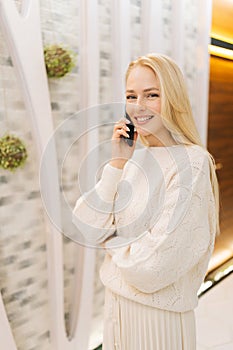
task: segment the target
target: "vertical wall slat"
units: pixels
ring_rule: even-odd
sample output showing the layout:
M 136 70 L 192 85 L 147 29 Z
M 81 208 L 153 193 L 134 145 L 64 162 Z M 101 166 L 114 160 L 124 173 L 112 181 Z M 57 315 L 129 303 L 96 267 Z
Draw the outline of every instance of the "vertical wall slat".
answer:
M 162 14 L 162 1 L 146 0 L 142 0 L 141 15 L 142 26 L 141 29 L 141 40 L 142 54 L 144 55 L 148 53 L 164 53 L 163 37 Z
M 197 0 L 198 14 L 198 22 L 197 26 L 198 30 L 197 37 L 197 46 L 196 53 L 197 73 L 195 84 L 195 93 L 196 91 L 195 105 L 196 111 L 195 118 L 197 122 L 199 132 L 201 136 L 202 142 L 207 146 L 208 124 L 208 111 L 209 89 L 210 60 L 210 56 L 208 52 L 208 46 L 210 43 L 210 37 L 212 18 L 212 0 L 205 0 L 207 1 Z
M 90 150 L 98 144 L 98 130 L 90 135 L 88 131 L 93 125 L 98 125 L 98 114 L 92 112 L 91 107 L 97 105 L 99 101 L 99 34 L 98 11 L 98 0 L 80 0 L 80 53 L 79 57 L 80 65 L 80 96 L 80 109 L 87 109 L 85 116 L 85 129 L 87 130 L 83 151 L 83 156 L 86 156 Z M 87 349 L 88 347 L 92 317 L 92 305 L 94 289 L 95 255 L 95 250 L 87 247 L 77 247 L 77 251 L 82 252 L 82 260 L 78 262 L 83 266 L 76 266 L 76 288 L 79 288 L 79 300 L 74 301 L 77 306 L 72 316 L 73 322 L 70 329 L 74 330 L 74 344 L 77 349 Z M 97 167 L 98 159 L 89 159 L 87 155 L 86 162 L 87 186 L 92 182 L 91 178 Z
M 124 78 L 127 67 L 131 59 L 131 41 L 130 18 L 130 1 L 128 0 L 121 1 L 113 0 L 112 3 L 111 15 L 112 27 L 112 92 L 113 100 L 120 102 L 124 101 L 124 95 L 125 89 Z
M 172 26 L 171 47 L 171 55 L 174 60 L 178 63 L 179 67 L 183 70 L 184 66 L 185 51 L 184 42 L 184 36 L 186 35 L 184 26 L 185 10 L 185 1 L 182 0 L 172 1 Z

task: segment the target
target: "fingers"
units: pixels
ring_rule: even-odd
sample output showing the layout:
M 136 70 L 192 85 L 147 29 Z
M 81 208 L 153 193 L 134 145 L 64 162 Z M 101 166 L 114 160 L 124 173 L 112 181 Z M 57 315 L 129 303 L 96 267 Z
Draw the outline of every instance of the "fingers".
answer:
M 120 138 L 122 136 L 124 136 L 128 138 L 129 136 L 127 132 L 129 129 L 126 124 L 131 122 L 126 119 L 127 118 L 122 118 L 115 124 L 113 132 L 113 139 Z
M 126 124 L 129 124 L 130 122 L 128 119 L 124 118 L 120 119 L 117 123 L 116 121 L 114 128 L 116 129 L 123 128 L 124 130 L 128 130 L 129 132 L 129 129 Z
M 116 130 L 116 133 L 121 136 L 123 136 L 127 138 L 129 138 L 129 136 L 127 132 L 123 129 L 118 129 L 120 130 Z

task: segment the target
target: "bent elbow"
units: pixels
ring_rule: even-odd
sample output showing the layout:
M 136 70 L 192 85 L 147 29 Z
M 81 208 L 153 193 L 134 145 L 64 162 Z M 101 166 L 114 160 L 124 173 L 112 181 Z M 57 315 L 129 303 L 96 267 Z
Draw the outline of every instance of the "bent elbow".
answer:
M 88 221 L 85 217 L 85 221 L 81 220 L 75 212 L 73 212 L 72 215 L 72 222 L 76 228 L 83 237 L 85 241 L 87 244 L 98 245 L 102 243 L 115 232 L 115 227 L 114 227 L 107 223 L 103 224 L 102 222 L 97 222 L 96 220 L 92 220 L 91 217 Z

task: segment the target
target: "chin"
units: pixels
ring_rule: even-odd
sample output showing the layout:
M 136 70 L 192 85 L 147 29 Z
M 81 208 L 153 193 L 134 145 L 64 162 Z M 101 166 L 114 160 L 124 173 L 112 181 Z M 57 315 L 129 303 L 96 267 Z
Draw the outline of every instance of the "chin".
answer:
M 147 136 L 151 135 L 151 131 L 150 133 L 149 131 L 144 129 L 139 126 L 136 125 L 136 129 L 138 134 L 143 136 Z

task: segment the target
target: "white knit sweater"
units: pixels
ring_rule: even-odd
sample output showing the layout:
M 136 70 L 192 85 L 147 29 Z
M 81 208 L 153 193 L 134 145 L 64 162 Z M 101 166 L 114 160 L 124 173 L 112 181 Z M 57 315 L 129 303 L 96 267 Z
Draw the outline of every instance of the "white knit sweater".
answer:
M 176 145 L 168 147 L 152 147 L 136 150 L 132 158 L 128 161 L 123 170 L 115 168 L 107 164 L 104 168 L 100 181 L 96 184 L 95 188 L 81 196 L 77 201 L 73 213 L 73 222 L 82 233 L 87 243 L 99 245 L 105 241 L 106 255 L 100 271 L 100 277 L 104 285 L 116 293 L 134 301 L 157 308 L 181 312 L 187 311 L 196 307 L 198 302 L 197 293 L 204 278 L 215 242 L 215 204 L 210 181 L 209 160 L 206 152 L 200 146 L 194 145 L 190 146 Z

